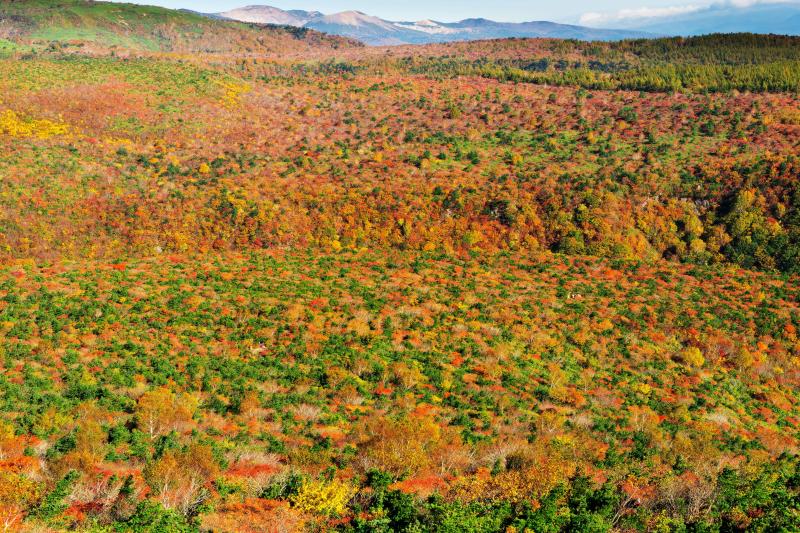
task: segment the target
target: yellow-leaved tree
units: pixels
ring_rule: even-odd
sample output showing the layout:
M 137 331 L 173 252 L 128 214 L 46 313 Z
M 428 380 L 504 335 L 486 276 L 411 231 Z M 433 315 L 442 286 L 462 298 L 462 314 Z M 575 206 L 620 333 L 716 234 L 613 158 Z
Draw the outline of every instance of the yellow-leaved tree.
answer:
M 300 488 L 298 492 L 292 499 L 293 505 L 301 511 L 317 515 L 332 516 L 341 516 L 345 511 L 349 501 L 355 492 L 351 484 L 337 480 L 330 481 L 307 481 Z
M 171 431 L 176 431 L 191 423 L 194 413 L 197 408 L 197 402 L 195 398 L 187 395 L 178 396 L 165 387 L 144 393 L 139 399 L 136 410 L 136 418 L 138 427 L 152 438 Z

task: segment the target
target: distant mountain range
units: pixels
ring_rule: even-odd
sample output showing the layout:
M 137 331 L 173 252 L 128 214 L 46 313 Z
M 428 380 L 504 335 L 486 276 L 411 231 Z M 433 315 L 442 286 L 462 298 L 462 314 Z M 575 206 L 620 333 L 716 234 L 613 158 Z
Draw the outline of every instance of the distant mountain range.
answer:
M 578 19 L 578 23 L 593 27 L 612 27 L 672 36 L 690 36 L 714 33 L 734 33 L 745 32 L 750 33 L 800 35 L 800 2 L 783 0 L 727 0 L 707 5 L 693 5 L 651 9 L 627 10 L 612 14 L 596 13 L 587 13 Z
M 355 11 L 348 11 L 328 15 L 315 11 L 290 10 L 286 11 L 270 6 L 248 6 L 214 15 L 225 18 L 245 22 L 303 27 L 331 34 L 350 37 L 371 45 L 421 44 L 442 42 L 517 37 L 542 37 L 587 40 L 618 40 L 632 38 L 655 37 L 655 34 L 629 29 L 619 30 L 594 28 L 543 21 L 512 23 L 497 22 L 481 18 L 468 19 L 452 23 L 429 20 L 415 21 L 390 21 Z
M 419 44 L 454 41 L 519 37 L 542 37 L 587 40 L 615 40 L 679 35 L 686 36 L 714 33 L 729 33 L 740 32 L 800 35 L 800 2 L 787 0 L 722 0 L 714 4 L 625 10 L 618 13 L 588 13 L 576 20 L 576 24 L 563 24 L 545 21 L 514 23 L 498 22 L 481 18 L 473 18 L 451 23 L 429 20 L 413 21 L 389 21 L 357 11 L 348 11 L 327 15 L 318 11 L 284 10 L 272 6 L 253 5 L 211 15 L 246 22 L 303 27 L 335 35 L 350 37 L 371 45 Z

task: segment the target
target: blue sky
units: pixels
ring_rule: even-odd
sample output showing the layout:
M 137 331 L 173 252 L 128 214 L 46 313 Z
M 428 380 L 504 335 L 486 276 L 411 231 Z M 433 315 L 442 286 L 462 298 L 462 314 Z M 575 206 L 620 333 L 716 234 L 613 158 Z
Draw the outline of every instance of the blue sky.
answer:
M 175 8 L 186 8 L 206 12 L 218 12 L 250 4 L 265 4 L 284 9 L 295 9 L 318 10 L 327 14 L 347 10 L 357 10 L 391 20 L 416 20 L 427 18 L 443 21 L 453 21 L 471 17 L 481 17 L 505 21 L 549 20 L 575 22 L 588 12 L 614 13 L 623 10 L 636 10 L 690 5 L 695 6 L 709 4 L 710 0 L 696 0 L 688 2 L 679 0 L 533 0 L 305 0 L 126 0 Z

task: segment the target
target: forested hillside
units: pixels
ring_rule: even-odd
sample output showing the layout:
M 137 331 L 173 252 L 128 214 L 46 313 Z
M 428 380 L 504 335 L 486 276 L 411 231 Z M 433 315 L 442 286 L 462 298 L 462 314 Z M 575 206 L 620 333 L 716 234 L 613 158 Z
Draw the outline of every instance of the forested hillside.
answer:
M 114 40 L 59 35 L 27 2 L 3 2 L 2 9 L 26 15 L 0 43 L 0 524 L 11 531 L 769 531 L 800 530 L 798 447 L 800 356 L 800 101 L 797 94 L 798 47 L 795 39 L 744 35 L 617 43 L 523 40 L 370 49 L 272 28 L 224 26 L 249 43 L 272 38 L 264 49 L 221 38 L 219 46 L 181 36 L 141 46 L 148 29 L 125 34 L 113 23 Z M 113 5 L 65 2 L 63 20 L 132 11 L 136 22 L 179 14 Z
M 440 76 L 428 58 L 390 59 L 383 75 L 384 59 L 292 63 L 267 59 L 234 61 L 213 67 L 192 62 L 177 65 L 158 59 L 98 59 L 47 54 L 7 60 L 0 65 L 5 110 L 0 126 L 9 137 L 9 156 L 4 161 L 7 194 L 0 198 L 9 220 L 0 238 L 7 256 L 100 257 L 131 251 L 260 248 L 280 245 L 354 249 L 376 246 L 455 253 L 539 250 L 641 260 L 670 259 L 703 264 L 734 263 L 747 267 L 796 273 L 800 230 L 797 147 L 800 122 L 795 93 L 647 92 L 588 90 L 582 87 L 500 82 L 488 77 Z M 12 191 L 29 191 L 36 200 L 23 202 Z
M 367 68 L 377 60 L 381 67 L 445 77 L 477 75 L 505 81 L 555 85 L 579 86 L 588 89 L 621 89 L 654 92 L 690 91 L 695 92 L 746 91 L 797 92 L 800 84 L 800 37 L 733 34 L 681 38 L 633 40 L 614 42 L 584 42 L 568 40 L 538 40 L 514 39 L 467 43 L 450 43 L 419 48 L 396 48 L 373 53 L 384 57 L 367 62 L 354 61 L 352 68 Z M 358 53 L 363 56 L 372 50 Z

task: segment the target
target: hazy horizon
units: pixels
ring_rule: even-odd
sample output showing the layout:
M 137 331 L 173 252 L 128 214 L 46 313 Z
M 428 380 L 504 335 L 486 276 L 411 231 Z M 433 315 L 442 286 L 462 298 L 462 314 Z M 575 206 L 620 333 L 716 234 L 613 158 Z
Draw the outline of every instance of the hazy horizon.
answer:
M 696 10 L 715 5 L 750 5 L 758 3 L 799 3 L 795 0 L 726 0 L 722 2 L 666 0 L 602 0 L 592 3 L 576 0 L 566 0 L 562 2 L 519 0 L 499 0 L 492 2 L 473 0 L 461 0 L 449 2 L 423 2 L 419 0 L 411 0 L 401 3 L 383 0 L 205 0 L 198 1 L 182 0 L 125 0 L 132 3 L 189 9 L 209 13 L 220 12 L 248 5 L 268 5 L 286 10 L 294 9 L 315 10 L 328 14 L 342 11 L 355 10 L 390 20 L 414 21 L 424 19 L 432 19 L 445 22 L 462 20 L 468 18 L 487 18 L 500 21 L 517 22 L 536 20 L 550 20 L 559 22 L 582 23 L 599 27 L 612 27 L 617 20 L 660 16 Z

